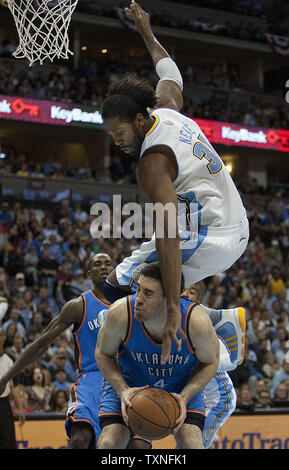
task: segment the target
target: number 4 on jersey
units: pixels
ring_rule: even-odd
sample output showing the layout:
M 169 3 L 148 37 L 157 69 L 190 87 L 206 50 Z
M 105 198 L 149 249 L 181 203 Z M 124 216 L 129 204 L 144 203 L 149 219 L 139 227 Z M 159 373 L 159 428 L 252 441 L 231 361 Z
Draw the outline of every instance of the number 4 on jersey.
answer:
M 160 379 L 154 383 L 153 386 L 153 387 L 160 388 L 165 388 L 166 384 L 165 380 L 164 379 Z

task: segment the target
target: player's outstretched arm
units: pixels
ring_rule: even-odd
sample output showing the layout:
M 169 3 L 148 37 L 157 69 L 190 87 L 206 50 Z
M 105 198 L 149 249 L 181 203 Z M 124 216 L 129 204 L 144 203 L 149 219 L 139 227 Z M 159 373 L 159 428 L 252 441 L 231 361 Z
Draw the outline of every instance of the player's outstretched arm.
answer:
M 0 380 L 0 396 L 5 389 L 7 383 L 17 375 L 21 371 L 30 364 L 40 358 L 45 352 L 50 344 L 62 333 L 75 322 L 80 322 L 83 314 L 83 305 L 81 297 L 66 303 L 59 314 L 51 321 L 41 333 L 41 334 L 33 343 L 26 347 L 23 352 L 15 363 Z
M 115 356 L 126 334 L 127 328 L 127 309 L 126 298 L 122 298 L 113 303 L 107 312 L 106 317 L 99 331 L 95 352 L 95 358 L 98 366 L 104 377 L 111 385 L 119 396 L 128 386 L 123 377 L 115 358 Z
M 158 107 L 170 108 L 175 110 L 180 111 L 183 105 L 182 91 L 183 85 L 182 77 L 178 68 L 174 61 L 170 57 L 168 53 L 156 38 L 151 28 L 149 14 L 144 11 L 134 0 L 132 0 L 130 5 L 131 6 L 125 9 L 127 16 L 135 21 L 135 25 L 138 32 L 140 33 L 151 56 L 158 75 L 160 79 L 156 89 L 156 96 L 158 100 Z

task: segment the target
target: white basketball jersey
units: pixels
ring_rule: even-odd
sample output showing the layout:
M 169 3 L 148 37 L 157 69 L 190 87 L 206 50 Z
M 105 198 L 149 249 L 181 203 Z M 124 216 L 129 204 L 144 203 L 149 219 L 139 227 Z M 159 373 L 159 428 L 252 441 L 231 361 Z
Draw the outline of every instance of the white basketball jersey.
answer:
M 174 153 L 178 167 L 178 173 L 174 182 L 179 204 L 179 214 L 185 211 L 192 224 L 194 217 L 199 226 L 213 226 L 218 227 L 239 224 L 246 214 L 238 191 L 229 173 L 220 157 L 209 142 L 197 124 L 191 119 L 176 111 L 163 108 L 152 111 L 151 116 L 155 118 L 155 123 L 146 135 L 141 148 L 140 159 L 149 148 L 160 145 L 168 146 Z M 180 229 L 186 230 L 182 223 Z

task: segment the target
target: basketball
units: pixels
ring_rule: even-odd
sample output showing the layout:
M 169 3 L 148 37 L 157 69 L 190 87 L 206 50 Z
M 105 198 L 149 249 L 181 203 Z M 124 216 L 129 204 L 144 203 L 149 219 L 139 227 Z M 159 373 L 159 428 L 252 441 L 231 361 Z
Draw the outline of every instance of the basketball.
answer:
M 156 388 L 147 388 L 136 393 L 131 400 L 132 407 L 127 409 L 128 419 L 129 425 L 135 433 L 144 438 L 151 440 L 157 440 L 165 437 L 172 433 L 180 413 L 179 405 L 174 397 L 169 393 L 164 390 Z

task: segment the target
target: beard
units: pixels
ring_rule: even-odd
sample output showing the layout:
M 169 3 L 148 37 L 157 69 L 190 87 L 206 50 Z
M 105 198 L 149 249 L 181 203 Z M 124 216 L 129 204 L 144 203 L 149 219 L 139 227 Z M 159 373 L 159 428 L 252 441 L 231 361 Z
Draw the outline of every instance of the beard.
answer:
M 140 154 L 141 148 L 144 138 L 143 136 L 135 124 L 132 124 L 133 131 L 134 135 L 134 137 L 132 145 L 132 149 L 128 154 L 131 156 L 139 156 Z

